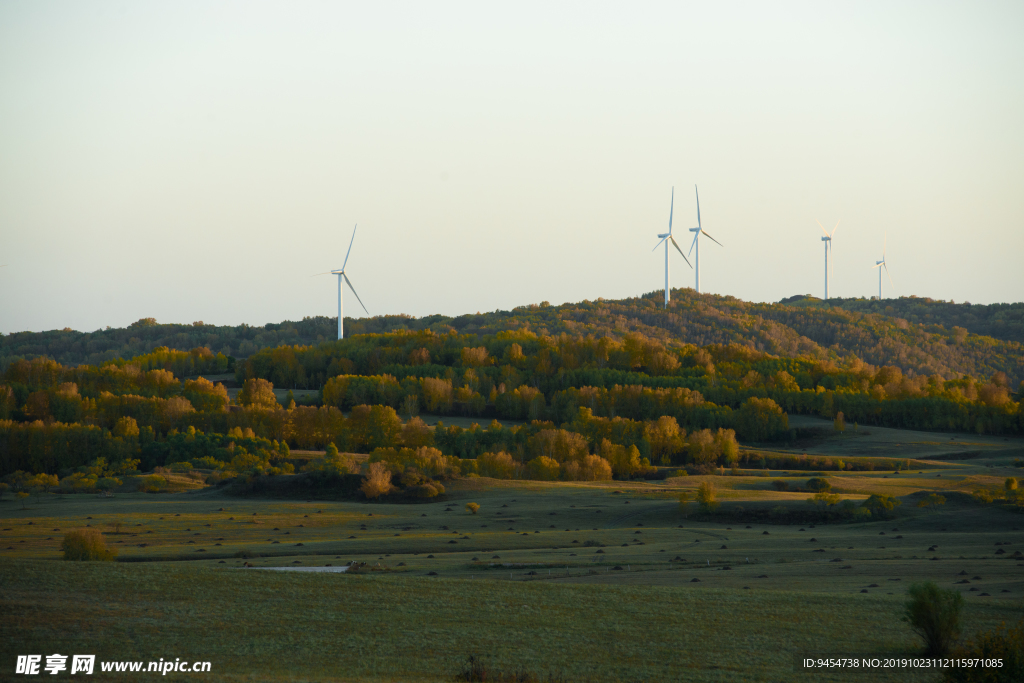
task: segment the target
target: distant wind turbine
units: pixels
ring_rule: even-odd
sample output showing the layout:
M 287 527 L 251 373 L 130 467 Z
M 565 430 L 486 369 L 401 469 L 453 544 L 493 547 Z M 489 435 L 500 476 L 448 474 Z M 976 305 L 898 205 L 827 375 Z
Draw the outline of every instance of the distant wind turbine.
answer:
M 878 299 L 882 300 L 882 270 L 884 269 L 887 277 L 890 279 L 890 282 L 894 290 L 894 284 L 888 271 L 885 259 L 887 237 L 884 237 L 883 246 L 883 255 L 882 260 L 876 262 L 876 265 L 872 267 L 879 269 L 879 290 Z
M 830 254 L 831 250 L 832 238 L 838 226 L 840 221 L 837 221 L 836 225 L 831 233 L 825 230 L 820 221 L 816 221 L 826 235 L 820 239 L 825 243 L 825 294 L 824 299 L 829 300 Z
M 702 230 L 700 218 L 699 201 L 699 194 L 695 184 L 695 192 L 697 204 L 697 209 L 698 227 L 690 229 L 690 232 L 694 232 L 695 236 L 690 249 L 689 253 L 692 253 L 696 247 L 695 263 L 696 285 L 696 292 L 700 294 L 700 277 L 699 254 L 699 238 L 702 234 L 710 239 L 720 246 L 724 246 L 703 230 Z
M 369 315 L 368 311 L 355 290 L 351 282 L 345 273 L 345 269 L 354 241 L 357 224 L 354 228 L 352 237 L 350 241 L 350 245 L 341 269 L 324 272 L 316 275 L 334 274 L 338 276 L 338 340 L 343 339 L 343 303 L 342 280 L 344 280 L 348 285 L 364 310 Z
M 692 268 L 688 260 L 677 243 L 672 235 L 672 224 L 674 204 L 674 188 L 673 186 L 670 203 L 669 232 L 657 235 L 661 240 L 652 251 L 656 251 L 663 242 L 665 245 L 665 285 L 664 304 L 667 309 L 670 299 L 670 288 L 669 247 L 669 241 L 676 248 L 687 263 Z

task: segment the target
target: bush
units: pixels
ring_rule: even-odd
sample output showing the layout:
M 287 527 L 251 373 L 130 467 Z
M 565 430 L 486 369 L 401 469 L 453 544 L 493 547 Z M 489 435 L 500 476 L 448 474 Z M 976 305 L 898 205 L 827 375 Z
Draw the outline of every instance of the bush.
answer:
M 66 533 L 61 545 L 65 560 L 72 561 L 112 561 L 118 552 L 113 549 L 108 549 L 100 532 L 94 529 L 76 530 Z
M 808 480 L 807 485 L 807 490 L 818 493 L 831 491 L 831 485 L 826 478 L 815 477 Z
M 154 493 L 168 489 L 168 481 L 165 477 L 158 475 L 150 475 L 145 477 L 140 478 L 138 482 L 137 487 L 140 492 Z
M 784 491 L 788 490 L 789 486 L 788 482 L 784 480 L 779 479 L 772 482 L 772 487 L 779 491 Z
M 891 517 L 893 509 L 903 503 L 900 500 L 891 496 L 872 494 L 869 498 L 862 503 L 862 507 L 870 511 L 872 515 L 883 519 Z
M 951 668 L 947 669 L 943 680 L 949 683 L 1008 683 L 1024 680 L 1024 620 L 1008 630 L 1004 624 L 994 630 L 980 633 L 963 647 L 958 649 L 954 656 L 964 658 L 1002 659 L 1002 667 L 996 668 L 975 667 L 971 668 Z
M 716 500 L 716 488 L 712 482 L 705 481 L 699 485 L 697 493 L 697 501 L 703 511 L 708 513 L 712 512 L 717 508 L 719 504 Z
M 466 509 L 470 512 L 475 515 L 480 508 L 479 504 L 474 502 L 466 503 Z
M 961 629 L 960 621 L 964 600 L 959 591 L 940 589 L 933 581 L 912 585 L 908 592 L 910 598 L 905 605 L 905 615 L 902 619 L 909 623 L 912 629 L 921 636 L 925 643 L 925 655 L 933 657 L 942 657 L 949 653 L 960 636 Z

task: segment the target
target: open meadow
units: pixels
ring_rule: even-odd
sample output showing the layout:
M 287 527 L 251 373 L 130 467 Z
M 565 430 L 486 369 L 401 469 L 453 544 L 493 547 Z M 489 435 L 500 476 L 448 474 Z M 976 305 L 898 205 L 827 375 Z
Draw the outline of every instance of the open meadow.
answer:
M 58 651 L 95 653 L 102 659 L 189 658 L 213 662 L 209 680 L 452 680 L 471 654 L 500 669 L 575 680 L 682 680 L 707 681 L 848 680 L 862 674 L 801 673 L 795 668 L 798 657 L 829 654 L 912 655 L 920 651 L 919 639 L 900 619 L 908 585 L 925 579 L 964 593 L 966 633 L 1020 619 L 1024 605 L 1024 517 L 1007 507 L 979 502 L 969 494 L 980 488 L 995 490 L 1020 469 L 1011 465 L 1021 441 L 927 434 L 871 428 L 868 435 L 807 443 L 808 454 L 862 456 L 865 449 L 890 458 L 914 451 L 911 470 L 825 472 L 755 471 L 643 481 L 539 482 L 465 478 L 448 482 L 443 500 L 402 504 L 237 497 L 210 486 L 165 494 L 49 495 L 1 502 L 0 593 L 7 615 L 0 628 L 5 655 Z M 873 493 L 901 497 L 891 519 L 822 524 L 805 521 L 809 494 L 775 489 L 778 479 L 798 486 L 820 473 L 840 497 L 860 502 Z M 60 562 L 63 533 L 78 528 L 97 528 L 118 554 L 116 563 Z M 679 491 L 694 491 L 702 481 L 714 481 L 722 507 L 709 516 L 678 502 Z M 937 673 L 900 671 L 871 680 L 937 680 Z M 263 567 L 314 568 L 350 566 L 346 573 L 260 571 Z M 931 492 L 944 495 L 947 503 L 921 508 L 915 503 Z M 788 517 L 765 521 L 755 513 L 766 508 L 790 510 Z

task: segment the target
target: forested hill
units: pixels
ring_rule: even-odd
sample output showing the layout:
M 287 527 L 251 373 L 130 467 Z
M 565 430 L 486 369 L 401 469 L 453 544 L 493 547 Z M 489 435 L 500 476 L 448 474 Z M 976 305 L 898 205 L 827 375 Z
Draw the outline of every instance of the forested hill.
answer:
M 662 308 L 660 291 L 621 301 L 599 300 L 553 306 L 545 302 L 516 309 L 458 316 L 387 316 L 345 321 L 348 335 L 426 329 L 483 335 L 512 330 L 529 330 L 539 335 L 604 336 L 620 337 L 635 331 L 669 346 L 737 343 L 779 356 L 848 362 L 854 356 L 874 366 L 896 366 L 909 375 L 940 375 L 947 380 L 961 373 L 984 379 L 1004 371 L 1014 387 L 1024 379 L 1024 304 L 982 306 L 935 301 L 913 297 L 879 301 L 833 299 L 826 303 L 811 297 L 796 297 L 777 304 L 760 304 L 683 289 L 674 291 L 670 308 Z M 140 356 L 162 346 L 179 349 L 206 347 L 225 356 L 244 358 L 264 348 L 299 344 L 308 345 L 335 339 L 336 318 L 318 317 L 257 327 L 192 324 L 160 324 L 148 318 L 123 328 L 84 333 L 70 330 L 15 333 L 0 337 L 0 371 L 19 358 L 50 357 L 65 365 L 99 364 L 107 360 Z
M 953 302 L 913 296 L 882 300 L 857 298 L 845 299 L 840 298 L 830 299 L 827 303 L 816 297 L 805 295 L 784 299 L 780 304 L 802 307 L 836 306 L 853 312 L 881 314 L 905 319 L 909 322 L 923 325 L 930 330 L 931 326 L 940 326 L 956 332 L 958 327 L 968 332 L 1007 341 L 1024 342 L 1024 303 L 1004 303 L 988 305 L 973 305 L 968 302 L 957 304 Z

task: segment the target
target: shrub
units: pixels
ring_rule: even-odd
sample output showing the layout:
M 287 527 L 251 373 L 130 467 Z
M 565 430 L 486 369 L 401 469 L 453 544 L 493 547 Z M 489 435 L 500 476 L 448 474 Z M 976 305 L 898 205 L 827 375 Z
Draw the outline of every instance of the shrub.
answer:
M 954 656 L 961 658 L 1002 659 L 1002 666 L 998 668 L 975 667 L 971 668 L 963 668 L 955 667 L 946 669 L 944 680 L 948 683 L 1007 683 L 1024 680 L 1024 620 L 1008 630 L 1004 624 L 993 630 L 979 633 L 962 648 L 958 649 Z
M 444 494 L 445 490 L 443 486 L 440 482 L 432 481 L 426 481 L 422 483 L 405 488 L 405 495 L 416 498 L 432 498 Z
M 115 549 L 108 549 L 102 536 L 98 530 L 92 529 L 82 529 L 66 533 L 61 544 L 61 549 L 64 554 L 64 559 L 70 561 L 108 561 L 113 560 L 117 553 Z
M 688 511 L 688 504 L 690 500 L 690 495 L 686 490 L 680 491 L 678 495 L 679 509 L 685 516 Z
M 165 477 L 158 475 L 150 475 L 139 479 L 137 487 L 140 492 L 155 493 L 167 489 L 168 485 L 168 481 Z
M 784 480 L 779 479 L 772 482 L 772 487 L 779 491 L 784 491 L 788 490 L 789 486 L 788 482 Z
M 826 478 L 815 477 L 808 480 L 807 485 L 807 490 L 814 492 L 827 492 L 831 491 L 831 485 Z
M 697 501 L 703 511 L 710 513 L 717 508 L 719 504 L 716 500 L 716 489 L 713 483 L 705 481 L 699 485 L 697 493 Z
M 869 498 L 862 503 L 862 507 L 869 509 L 873 516 L 884 518 L 890 517 L 894 508 L 902 504 L 902 501 L 894 497 L 876 494 L 872 494 Z
M 474 502 L 466 503 L 466 509 L 470 512 L 475 515 L 480 508 L 479 504 Z
M 932 493 L 921 499 L 917 504 L 917 506 L 922 508 L 932 506 L 937 506 L 945 504 L 946 500 L 944 496 L 936 493 Z
M 905 604 L 905 615 L 902 619 L 909 623 L 912 629 L 921 636 L 925 644 L 925 655 L 935 657 L 941 657 L 949 653 L 960 636 L 961 629 L 960 620 L 964 602 L 963 596 L 957 591 L 940 589 L 933 581 L 912 585 L 908 592 L 910 600 Z

